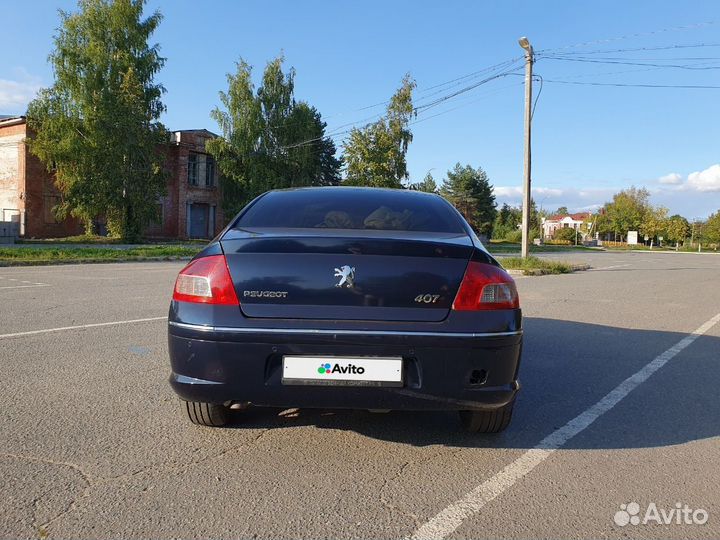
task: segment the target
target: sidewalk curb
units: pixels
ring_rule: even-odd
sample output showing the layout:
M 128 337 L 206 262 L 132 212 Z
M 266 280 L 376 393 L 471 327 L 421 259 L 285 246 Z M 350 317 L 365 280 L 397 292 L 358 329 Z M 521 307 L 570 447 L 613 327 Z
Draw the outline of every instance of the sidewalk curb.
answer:
M 564 273 L 553 273 L 545 270 L 539 269 L 505 269 L 511 276 L 531 276 L 554 275 L 568 275 L 576 272 L 589 270 L 592 267 L 588 264 L 571 264 L 571 272 L 563 274 Z
M 101 258 L 73 259 L 43 260 L 0 260 L 0 267 L 44 266 L 66 265 L 79 264 L 105 264 L 135 262 L 153 262 L 176 261 L 188 261 L 193 258 L 189 256 L 166 256 L 162 257 L 133 257 L 113 259 Z

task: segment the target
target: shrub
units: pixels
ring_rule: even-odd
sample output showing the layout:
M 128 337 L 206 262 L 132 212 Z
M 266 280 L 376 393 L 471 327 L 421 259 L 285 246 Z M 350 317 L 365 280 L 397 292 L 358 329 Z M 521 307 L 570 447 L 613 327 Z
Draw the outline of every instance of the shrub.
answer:
M 505 240 L 509 242 L 516 243 L 520 243 L 522 240 L 522 231 L 520 230 L 515 230 L 510 232 L 505 236 Z
M 581 240 L 580 233 L 573 228 L 561 228 L 556 230 L 552 238 L 557 241 L 567 241 L 571 243 L 576 243 L 576 239 L 579 244 Z

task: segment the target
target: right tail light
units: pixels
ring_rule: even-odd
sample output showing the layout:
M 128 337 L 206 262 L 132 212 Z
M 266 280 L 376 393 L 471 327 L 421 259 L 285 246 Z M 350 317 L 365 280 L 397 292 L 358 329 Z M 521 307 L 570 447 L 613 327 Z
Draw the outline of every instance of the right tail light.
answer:
M 502 268 L 489 264 L 471 261 L 468 265 L 460 287 L 453 303 L 452 309 L 458 311 L 513 309 L 519 308 L 519 299 L 515 283 L 511 276 Z

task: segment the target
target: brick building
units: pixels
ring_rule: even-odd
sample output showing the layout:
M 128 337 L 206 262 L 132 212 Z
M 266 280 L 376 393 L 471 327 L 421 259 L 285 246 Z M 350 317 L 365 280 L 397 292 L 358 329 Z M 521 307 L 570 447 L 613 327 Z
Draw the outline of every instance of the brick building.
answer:
M 145 234 L 150 237 L 171 238 L 211 238 L 218 234 L 225 224 L 221 206 L 221 193 L 217 168 L 213 157 L 207 153 L 205 148 L 206 142 L 217 136 L 205 129 L 176 131 L 172 133 L 172 141 L 168 147 L 166 164 L 168 175 L 167 195 L 161 198 L 161 223 L 152 225 L 146 229 Z
M 153 238 L 212 238 L 221 230 L 225 223 L 221 207 L 221 193 L 217 168 L 215 162 L 205 149 L 206 142 L 217 135 L 202 129 L 177 131 L 172 133 L 172 137 L 166 149 L 168 180 L 166 194 L 158 201 L 161 217 L 160 222 L 147 226 L 143 234 Z M 12 221 L 20 223 L 20 236 L 29 238 L 61 237 L 84 233 L 81 223 L 72 217 L 58 223 L 51 210 L 60 200 L 60 194 L 55 186 L 53 177 L 36 157 L 30 153 L 24 140 L 28 133 L 25 116 L 12 117 L 0 117 L 0 221 Z
M 84 229 L 77 219 L 69 218 L 59 223 L 55 218 L 51 210 L 60 200 L 60 195 L 54 183 L 53 177 L 36 157 L 30 153 L 24 140 L 28 133 L 27 125 L 24 117 L 0 117 L 0 221 L 20 223 L 20 236 L 29 237 L 56 237 L 69 236 L 82 233 Z

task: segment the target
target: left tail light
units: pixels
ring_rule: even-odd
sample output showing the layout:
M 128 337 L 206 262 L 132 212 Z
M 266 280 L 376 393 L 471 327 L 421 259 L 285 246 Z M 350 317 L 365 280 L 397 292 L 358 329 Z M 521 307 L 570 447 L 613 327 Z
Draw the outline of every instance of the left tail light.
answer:
M 173 300 L 185 302 L 201 303 L 221 305 L 239 305 L 239 303 L 224 255 L 213 255 L 192 261 L 181 270 L 176 280 L 173 295 Z

